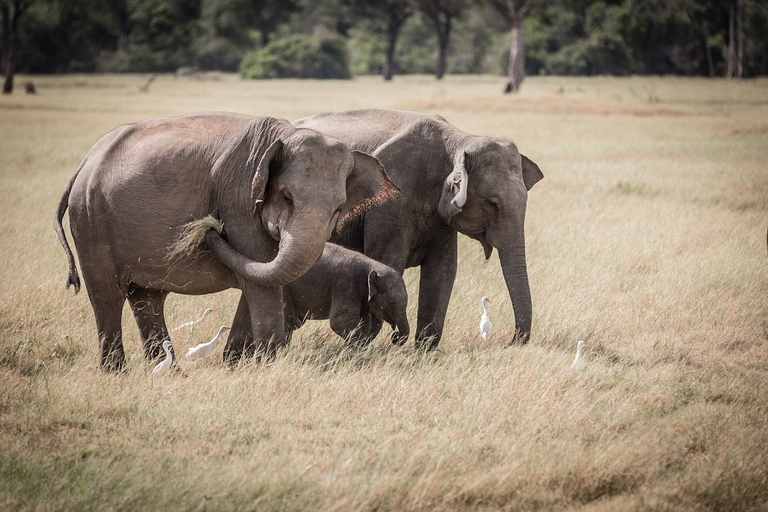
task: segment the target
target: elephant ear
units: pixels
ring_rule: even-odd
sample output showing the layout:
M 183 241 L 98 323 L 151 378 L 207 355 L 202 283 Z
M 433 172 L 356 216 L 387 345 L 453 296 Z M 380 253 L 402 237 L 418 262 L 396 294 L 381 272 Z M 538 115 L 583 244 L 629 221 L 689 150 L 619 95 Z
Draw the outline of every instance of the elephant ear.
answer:
M 368 301 L 369 303 L 378 291 L 377 284 L 378 279 L 378 275 L 376 271 L 372 270 L 368 275 Z
M 346 182 L 346 201 L 340 213 L 335 232 L 340 235 L 354 219 L 358 218 L 374 207 L 396 198 L 401 197 L 400 190 L 389 178 L 382 165 L 376 158 L 360 151 L 352 151 L 354 166 Z
M 525 156 L 521 154 L 521 158 L 523 179 L 526 189 L 530 191 L 533 186 L 545 176 L 539 168 L 537 164 L 532 161 Z
M 277 138 L 269 147 L 259 160 L 252 183 L 251 197 L 254 209 L 264 200 L 265 193 L 271 170 L 275 169 L 282 157 L 283 142 Z M 246 165 L 249 169 L 255 166 L 256 161 L 258 157 L 255 150 L 250 155 Z
M 442 218 L 447 221 L 461 212 L 467 200 L 468 178 L 468 174 L 467 165 L 469 157 L 467 151 L 461 151 L 458 155 L 454 164 L 453 170 L 444 183 L 443 190 L 438 208 L 438 211 Z

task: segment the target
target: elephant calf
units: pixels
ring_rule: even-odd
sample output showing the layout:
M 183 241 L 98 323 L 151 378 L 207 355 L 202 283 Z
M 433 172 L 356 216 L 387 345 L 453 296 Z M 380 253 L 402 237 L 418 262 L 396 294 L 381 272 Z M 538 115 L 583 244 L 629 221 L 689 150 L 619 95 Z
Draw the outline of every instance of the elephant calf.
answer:
M 327 243 L 321 257 L 310 270 L 297 280 L 283 287 L 283 299 L 286 337 L 304 324 L 307 319 L 329 319 L 332 330 L 342 337 L 363 345 L 369 343 L 379 331 L 382 321 L 390 324 L 393 329 L 392 342 L 397 345 L 403 345 L 410 335 L 406 312 L 407 302 L 407 292 L 402 276 L 393 269 L 362 254 L 334 244 Z

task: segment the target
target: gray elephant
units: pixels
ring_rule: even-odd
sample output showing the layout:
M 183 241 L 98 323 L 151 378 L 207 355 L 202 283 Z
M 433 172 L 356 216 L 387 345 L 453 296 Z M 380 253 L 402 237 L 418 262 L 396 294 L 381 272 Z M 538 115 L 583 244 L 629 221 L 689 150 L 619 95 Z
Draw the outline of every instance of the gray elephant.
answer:
M 407 291 L 402 276 L 393 269 L 362 254 L 328 242 L 320 259 L 301 277 L 283 288 L 284 315 L 286 324 L 286 335 L 290 340 L 290 333 L 302 326 L 307 319 L 330 319 L 331 328 L 338 335 L 360 345 L 368 344 L 378 332 L 378 328 L 374 329 L 373 317 L 390 324 L 393 330 L 392 342 L 397 345 L 404 344 L 409 335 L 409 326 L 407 318 Z
M 445 317 L 457 269 L 457 232 L 462 233 L 480 242 L 488 259 L 494 247 L 498 250 L 503 273 L 515 313 L 517 340 L 523 343 L 529 340 L 532 320 L 532 305 L 526 266 L 524 226 L 528 190 L 544 176 L 537 165 L 521 154 L 513 143 L 506 140 L 472 135 L 457 129 L 440 116 L 388 109 L 362 109 L 318 114 L 292 122 L 297 127 L 314 129 L 343 141 L 352 147 L 370 153 L 382 163 L 403 196 L 370 211 L 331 240 L 359 251 L 402 272 L 408 267 L 420 266 L 420 283 L 416 340 L 417 346 L 430 349 L 436 347 L 442 335 Z
M 163 339 L 170 339 L 164 317 L 164 302 L 168 293 L 205 294 L 238 287 L 250 310 L 251 350 L 269 355 L 285 342 L 281 286 L 302 276 L 320 256 L 336 225 L 342 226 L 367 206 L 398 195 L 379 163 L 367 154 L 355 152 L 339 141 L 309 129 L 297 129 L 285 120 L 225 113 L 203 113 L 174 118 L 158 118 L 120 127 L 103 137 L 89 151 L 62 195 L 53 223 L 69 260 L 68 285 L 81 286 L 78 272 L 62 226 L 62 217 L 69 208 L 70 226 L 96 322 L 102 368 L 121 368 L 125 362 L 120 315 L 126 298 L 136 318 L 146 357 L 158 357 Z M 181 235 L 183 226 L 209 214 L 223 221 L 231 248 L 249 263 L 236 274 L 201 246 L 191 253 L 169 257 L 169 250 Z

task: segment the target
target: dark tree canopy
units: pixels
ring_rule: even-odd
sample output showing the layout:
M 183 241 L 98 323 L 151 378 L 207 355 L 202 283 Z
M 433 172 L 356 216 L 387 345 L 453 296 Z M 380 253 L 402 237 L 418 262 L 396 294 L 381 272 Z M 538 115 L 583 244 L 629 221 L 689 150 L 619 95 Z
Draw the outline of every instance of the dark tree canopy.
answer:
M 768 0 L 56 0 L 0 0 L 0 68 L 5 76 L 5 87 L 12 89 L 14 73 L 103 72 L 168 72 L 179 68 L 239 70 L 244 56 L 290 36 L 303 36 L 302 48 L 315 48 L 302 58 L 331 59 L 334 69 L 349 69 L 353 74 L 380 73 L 389 80 L 396 73 L 480 73 L 507 74 L 508 88 L 515 91 L 525 75 L 671 74 L 742 77 L 768 74 Z

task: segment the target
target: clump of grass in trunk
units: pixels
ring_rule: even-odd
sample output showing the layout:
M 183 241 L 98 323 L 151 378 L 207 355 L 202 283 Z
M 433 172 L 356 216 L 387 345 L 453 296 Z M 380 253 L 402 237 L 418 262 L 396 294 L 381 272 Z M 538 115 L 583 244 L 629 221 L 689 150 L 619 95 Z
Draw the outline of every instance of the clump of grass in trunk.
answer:
M 193 257 L 197 256 L 203 251 L 208 250 L 205 246 L 205 235 L 209 229 L 214 229 L 220 234 L 222 234 L 224 225 L 222 221 L 210 215 L 203 218 L 192 221 L 184 225 L 180 235 L 174 244 L 170 247 L 166 256 L 166 261 L 172 261 L 178 259 Z

